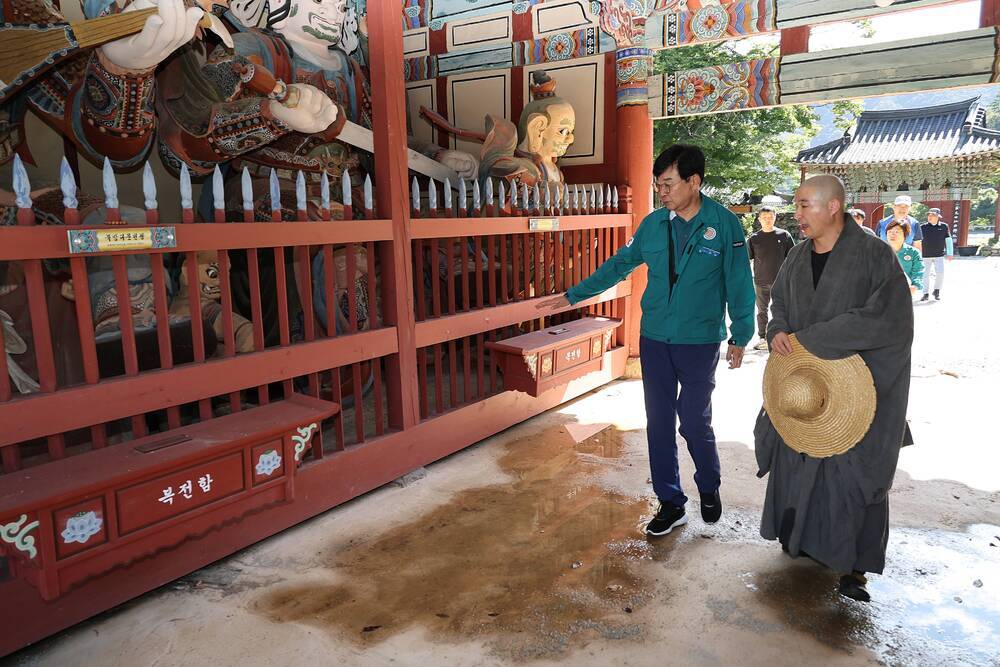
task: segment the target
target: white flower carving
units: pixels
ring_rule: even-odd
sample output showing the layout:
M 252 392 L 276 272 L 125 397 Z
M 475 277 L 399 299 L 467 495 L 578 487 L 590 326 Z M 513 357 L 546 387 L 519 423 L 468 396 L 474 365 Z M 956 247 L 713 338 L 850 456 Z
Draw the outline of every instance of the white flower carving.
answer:
M 281 467 L 282 459 L 277 450 L 273 449 L 261 454 L 255 467 L 255 471 L 260 475 L 265 476 L 270 476 L 273 472 Z
M 84 545 L 91 537 L 101 531 L 103 524 L 103 520 L 93 511 L 88 511 L 79 513 L 68 519 L 66 526 L 61 535 L 64 543 L 69 544 L 76 542 Z

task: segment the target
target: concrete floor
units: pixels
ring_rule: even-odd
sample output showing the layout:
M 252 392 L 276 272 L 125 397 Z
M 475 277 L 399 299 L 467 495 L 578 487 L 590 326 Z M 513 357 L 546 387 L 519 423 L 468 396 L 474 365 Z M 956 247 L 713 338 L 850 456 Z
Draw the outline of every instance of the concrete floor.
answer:
M 9 658 L 17 665 L 211 665 L 306 664 L 395 665 L 593 664 L 598 665 L 1000 665 L 1000 454 L 995 417 L 1000 351 L 995 342 L 1000 325 L 1000 260 L 967 260 L 951 263 L 942 302 L 918 305 L 910 415 L 917 445 L 903 450 L 891 499 L 892 517 L 887 570 L 869 584 L 875 601 L 866 606 L 837 596 L 835 575 L 806 559 L 792 560 L 757 534 L 765 482 L 756 478 L 751 432 L 766 354 L 751 352 L 742 370 L 719 369 L 714 418 L 723 467 L 724 520 L 711 527 L 700 522 L 696 501 L 689 504 L 690 525 L 652 542 L 640 532 L 650 513 L 641 382 L 620 381 L 439 462 L 424 472 L 376 491 Z M 682 475 L 692 492 L 690 459 L 681 454 Z

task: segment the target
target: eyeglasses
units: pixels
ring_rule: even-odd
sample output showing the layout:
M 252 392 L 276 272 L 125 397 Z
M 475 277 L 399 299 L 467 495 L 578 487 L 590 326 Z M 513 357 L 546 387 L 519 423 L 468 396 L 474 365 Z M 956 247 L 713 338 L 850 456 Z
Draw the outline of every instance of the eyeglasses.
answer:
M 654 180 L 653 185 L 654 189 L 667 193 L 669 193 L 673 188 L 678 186 L 681 182 L 686 182 L 690 179 L 683 179 L 679 182 L 669 183 L 657 181 Z

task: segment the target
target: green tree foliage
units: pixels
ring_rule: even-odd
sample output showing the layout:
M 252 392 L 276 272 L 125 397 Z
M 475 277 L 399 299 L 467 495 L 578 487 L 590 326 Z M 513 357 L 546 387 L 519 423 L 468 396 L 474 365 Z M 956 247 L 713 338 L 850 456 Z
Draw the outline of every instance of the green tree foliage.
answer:
M 990 187 L 984 187 L 979 189 L 979 195 L 977 200 L 972 203 L 971 214 L 971 219 L 987 219 L 991 226 L 996 214 L 997 200 L 998 193 L 996 188 Z
M 832 103 L 831 110 L 834 116 L 834 125 L 841 130 L 845 131 L 851 128 L 864 109 L 863 104 L 856 100 L 843 100 Z
M 866 18 L 857 20 L 853 21 L 853 23 L 860 32 L 862 37 L 866 39 L 869 39 L 875 36 L 876 31 L 870 18 Z
M 911 207 L 909 215 L 917 220 L 922 225 L 927 219 L 928 206 L 922 202 L 914 202 Z M 893 213 L 891 204 L 886 206 L 885 216 Z
M 793 188 L 798 183 L 799 169 L 792 159 L 818 133 L 817 116 L 813 110 L 804 106 L 784 107 L 661 120 L 656 122 L 654 130 L 654 150 L 657 154 L 672 143 L 694 143 L 704 150 L 707 163 L 706 183 L 722 195 L 723 200 L 737 198 L 744 192 L 767 194 L 777 190 Z M 739 53 L 725 43 L 662 50 L 656 55 L 655 66 L 657 72 L 665 73 L 773 56 L 774 49 L 756 47 L 745 53 Z
M 991 129 L 995 130 L 1000 129 L 1000 96 L 996 96 L 987 106 L 986 126 Z

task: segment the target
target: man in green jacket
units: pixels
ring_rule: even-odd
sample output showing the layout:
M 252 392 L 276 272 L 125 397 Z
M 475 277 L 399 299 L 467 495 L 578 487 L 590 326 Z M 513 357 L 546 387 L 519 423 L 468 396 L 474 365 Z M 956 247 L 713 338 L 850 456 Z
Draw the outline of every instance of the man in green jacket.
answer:
M 680 418 L 680 429 L 696 467 L 695 482 L 700 493 L 702 517 L 706 523 L 715 523 L 721 515 L 720 466 L 711 419 L 711 399 L 720 352 L 720 342 L 726 339 L 725 318 L 727 308 L 732 322 L 726 357 L 730 368 L 740 368 L 745 347 L 753 335 L 755 295 L 744 234 L 738 219 L 722 205 L 701 193 L 705 168 L 705 156 L 697 146 L 674 144 L 659 155 L 654 164 L 653 175 L 662 207 L 646 217 L 628 243 L 587 278 L 561 295 L 541 302 L 539 308 L 562 307 L 588 299 L 614 286 L 644 262 L 649 268 L 648 285 L 641 299 L 640 353 L 647 420 L 647 432 L 652 484 L 661 506 L 646 528 L 648 535 L 664 535 L 688 521 L 684 507 L 687 501 L 680 484 L 675 424 Z

